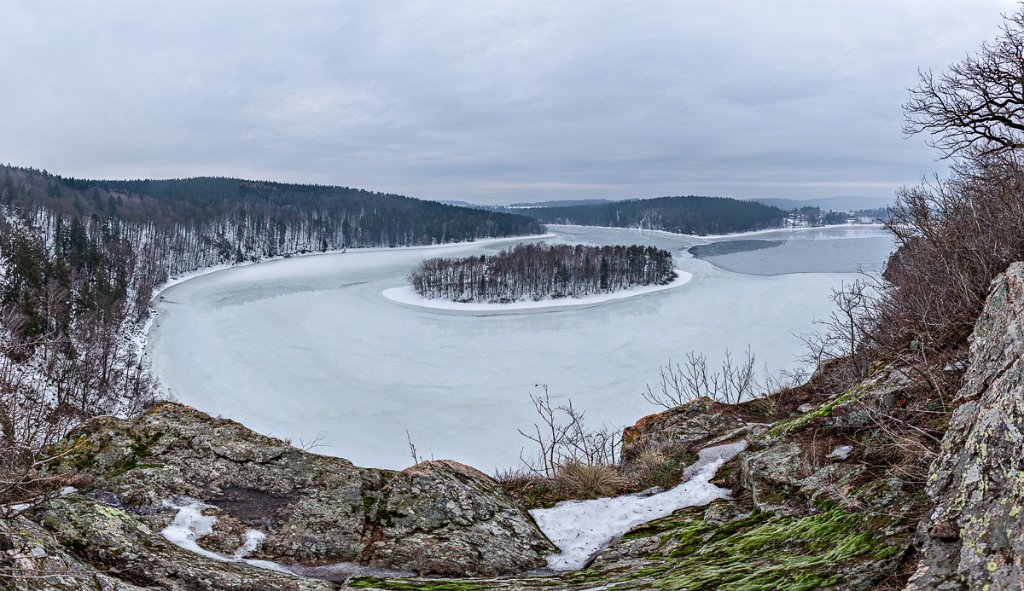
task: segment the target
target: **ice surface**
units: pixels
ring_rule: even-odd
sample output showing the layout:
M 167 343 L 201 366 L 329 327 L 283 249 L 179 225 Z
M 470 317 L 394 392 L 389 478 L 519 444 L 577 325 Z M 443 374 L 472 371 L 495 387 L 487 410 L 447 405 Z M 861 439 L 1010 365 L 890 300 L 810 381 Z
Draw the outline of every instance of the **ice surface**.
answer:
M 581 569 L 588 563 L 592 556 L 634 526 L 668 515 L 680 508 L 705 505 L 714 500 L 727 497 L 730 491 L 711 484 L 710 480 L 721 466 L 745 448 L 745 441 L 706 448 L 699 452 L 699 460 L 687 469 L 683 483 L 667 491 L 649 496 L 627 495 L 590 500 L 562 502 L 549 509 L 536 509 L 530 512 L 539 527 L 562 552 L 548 557 L 548 568 L 560 571 Z
M 829 316 L 831 290 L 855 277 L 845 273 L 806 273 L 759 276 L 731 272 L 691 257 L 681 250 L 707 240 L 652 231 L 552 226 L 555 241 L 590 244 L 645 244 L 673 250 L 680 268 L 693 276 L 688 283 L 668 290 L 597 305 L 515 312 L 434 310 L 398 304 L 382 296 L 383 290 L 406 285 L 408 272 L 425 257 L 497 253 L 516 241 L 305 256 L 235 268 L 194 278 L 162 292 L 149 346 L 156 375 L 171 395 L 210 414 L 231 418 L 264 433 L 308 442 L 320 437 L 327 446 L 315 451 L 345 457 L 358 464 L 400 469 L 410 465 L 406 429 L 423 458 L 452 458 L 487 471 L 517 465 L 525 442 L 516 429 L 529 430 L 537 419 L 528 396 L 546 383 L 557 405 L 571 396 L 575 406 L 586 411 L 588 424 L 622 427 L 655 410 L 640 395 L 647 383 L 657 381 L 659 367 L 693 349 L 707 354 L 710 363 L 718 363 L 726 348 L 738 353 L 749 347 L 771 370 L 794 367 L 804 348 L 797 334 L 819 330 L 813 321 Z M 831 230 L 845 243 L 855 247 L 862 242 L 847 239 L 849 228 Z M 770 240 L 802 235 L 798 230 L 781 234 L 761 233 Z M 813 230 L 817 241 L 827 241 L 830 231 Z

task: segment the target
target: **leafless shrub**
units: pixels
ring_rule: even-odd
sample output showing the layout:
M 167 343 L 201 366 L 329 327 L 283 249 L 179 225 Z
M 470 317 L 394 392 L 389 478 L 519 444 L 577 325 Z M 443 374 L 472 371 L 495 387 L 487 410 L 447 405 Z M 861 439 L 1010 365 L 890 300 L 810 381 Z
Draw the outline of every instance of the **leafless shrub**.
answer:
M 800 336 L 805 346 L 804 363 L 816 368 L 828 366 L 832 382 L 850 384 L 868 376 L 874 354 L 866 345 L 869 338 L 868 332 L 876 313 L 877 295 L 883 287 L 879 278 L 867 275 L 851 283 L 845 283 L 839 288 L 832 291 L 831 298 L 835 306 L 828 319 L 817 322 L 823 329 L 819 332 Z
M 324 438 L 318 435 L 308 441 L 299 437 L 298 444 L 294 446 L 303 451 L 310 451 L 322 447 L 331 447 L 326 443 L 324 442 Z
M 705 397 L 728 404 L 735 404 L 757 396 L 763 389 L 756 378 L 755 357 L 748 348 L 743 358 L 737 359 L 727 350 L 719 372 L 711 370 L 704 354 L 691 351 L 686 354 L 684 362 L 674 364 L 670 362 L 660 368 L 660 380 L 655 389 L 648 385 L 646 391 L 641 394 L 651 404 L 669 409 L 683 405 L 699 397 Z
M 521 454 L 522 463 L 532 473 L 551 478 L 556 476 L 560 468 L 572 462 L 588 466 L 601 465 L 613 465 L 617 463 L 621 445 L 621 435 L 617 430 L 606 427 L 593 431 L 585 426 L 584 412 L 575 408 L 570 398 L 565 404 L 556 406 L 552 401 L 547 384 L 538 386 L 542 389 L 543 394 L 531 394 L 530 398 L 540 419 L 540 423 L 534 423 L 532 431 L 519 430 L 520 434 L 535 444 L 537 453 L 534 459 L 526 457 L 525 453 Z

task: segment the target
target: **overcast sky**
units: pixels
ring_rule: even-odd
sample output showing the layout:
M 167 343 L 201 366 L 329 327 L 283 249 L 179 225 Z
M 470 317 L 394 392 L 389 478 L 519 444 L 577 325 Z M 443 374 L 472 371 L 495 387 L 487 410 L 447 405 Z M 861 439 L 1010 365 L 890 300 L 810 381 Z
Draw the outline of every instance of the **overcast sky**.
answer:
M 0 162 L 46 169 L 67 176 L 95 178 L 160 178 L 211 175 L 347 185 L 428 198 L 491 203 L 591 197 L 617 198 L 693 194 L 753 197 L 890 196 L 897 187 L 944 169 L 922 137 L 903 138 L 901 106 L 919 68 L 941 69 L 995 36 L 1002 12 L 1016 10 L 1008 0 L 499 1 L 141 1 L 0 1 Z

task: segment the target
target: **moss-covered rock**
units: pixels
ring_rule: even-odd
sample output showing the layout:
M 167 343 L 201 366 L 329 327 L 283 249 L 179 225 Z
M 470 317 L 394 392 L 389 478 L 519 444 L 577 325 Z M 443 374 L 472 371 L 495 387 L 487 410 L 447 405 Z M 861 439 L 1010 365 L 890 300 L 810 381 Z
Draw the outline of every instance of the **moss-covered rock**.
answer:
M 0 563 L 18 566 L 11 577 L 0 578 L 0 587 L 7 589 L 43 590 L 84 589 L 129 591 L 142 588 L 188 591 L 250 591 L 254 589 L 281 591 L 326 591 L 336 589 L 336 585 L 236 563 L 218 561 L 189 552 L 166 541 L 129 513 L 76 495 L 42 503 L 31 512 L 32 521 L 22 517 L 0 524 Z
M 784 516 L 736 511 L 731 520 L 708 520 L 700 508 L 692 508 L 638 527 L 626 534 L 586 570 L 561 575 L 511 579 L 431 580 L 368 578 L 354 578 L 347 583 L 352 588 L 387 590 L 432 590 L 436 591 L 541 589 L 579 591 L 589 589 L 723 591 L 808 590 L 824 588 L 839 590 L 868 589 L 890 574 L 906 546 L 907 538 L 889 538 L 872 523 L 872 515 L 835 509 L 806 516 Z
M 490 478 L 468 468 L 457 469 L 446 463 L 433 463 L 401 473 L 358 467 L 345 459 L 317 455 L 296 448 L 279 439 L 260 435 L 233 421 L 217 419 L 181 404 L 164 403 L 132 421 L 106 417 L 89 421 L 67 438 L 50 470 L 57 472 L 86 472 L 94 477 L 87 494 L 130 512 L 156 532 L 169 524 L 178 510 L 166 501 L 183 497 L 196 499 L 210 506 L 205 512 L 217 518 L 213 533 L 198 540 L 209 549 L 227 555 L 237 548 L 246 530 L 255 529 L 266 535 L 254 557 L 289 564 L 318 564 L 343 561 L 424 572 L 505 574 L 525 571 L 539 565 L 552 548 L 530 519 Z M 398 547 L 444 547 L 444 553 L 418 554 Z
M 475 469 L 452 461 L 432 461 L 418 464 L 403 471 L 389 481 L 377 506 L 378 540 L 368 548 L 370 564 L 399 569 L 411 569 L 424 574 L 476 576 L 521 571 L 544 566 L 544 556 L 557 551 L 531 519 L 512 506 L 505 491 L 493 480 Z M 520 548 L 526 543 L 532 544 L 531 560 L 527 560 Z M 485 561 L 476 556 L 487 556 Z

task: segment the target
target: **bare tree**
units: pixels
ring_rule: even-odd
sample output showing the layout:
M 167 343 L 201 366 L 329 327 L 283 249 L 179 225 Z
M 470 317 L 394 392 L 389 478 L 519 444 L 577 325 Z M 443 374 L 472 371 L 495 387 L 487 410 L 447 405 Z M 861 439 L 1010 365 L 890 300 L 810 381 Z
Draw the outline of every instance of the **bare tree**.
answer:
M 729 404 L 736 404 L 755 397 L 762 392 L 762 386 L 756 378 L 755 357 L 748 347 L 743 358 L 737 359 L 727 350 L 719 370 L 715 371 L 709 368 L 706 355 L 692 351 L 688 352 L 683 363 L 674 364 L 670 361 L 660 369 L 660 381 L 655 389 L 649 385 L 642 395 L 649 403 L 669 409 L 683 405 L 699 397 L 703 397 Z
M 983 44 L 979 53 L 949 66 L 945 72 L 937 75 L 930 71 L 920 71 L 920 84 L 911 91 L 911 98 L 904 106 L 906 113 L 904 131 L 908 134 L 926 133 L 932 136 L 931 144 L 947 157 L 972 153 L 988 155 L 1024 148 L 1024 11 L 1004 17 L 1001 32 L 993 42 Z
M 554 479 L 567 465 L 610 466 L 618 463 L 621 440 L 621 436 L 618 430 L 605 427 L 595 431 L 587 428 L 584 421 L 584 412 L 575 408 L 570 397 L 564 405 L 556 406 L 552 401 L 548 385 L 539 385 L 543 394 L 531 394 L 530 398 L 540 419 L 540 423 L 534 423 L 532 431 L 518 430 L 520 434 L 535 444 L 537 452 L 534 460 L 521 454 L 522 463 L 531 473 Z

